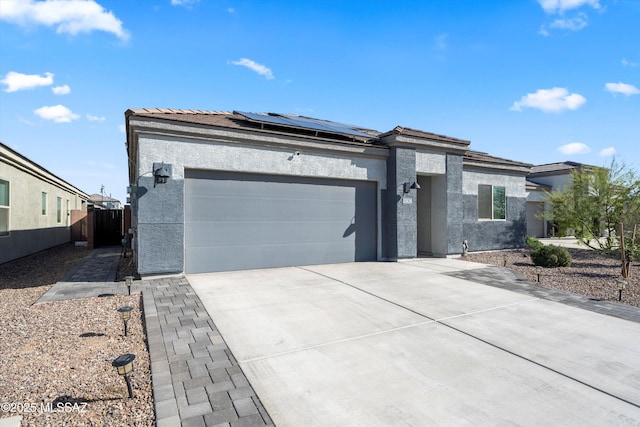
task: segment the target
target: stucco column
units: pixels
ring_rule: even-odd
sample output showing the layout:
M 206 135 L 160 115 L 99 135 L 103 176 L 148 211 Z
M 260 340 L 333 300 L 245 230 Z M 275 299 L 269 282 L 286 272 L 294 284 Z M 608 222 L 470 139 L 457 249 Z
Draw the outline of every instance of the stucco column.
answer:
M 416 153 L 414 148 L 404 147 L 391 147 L 387 167 L 387 192 L 386 203 L 385 240 L 386 257 L 390 259 L 412 258 L 417 256 L 417 212 L 416 189 L 411 189 L 408 193 L 404 193 L 404 184 L 416 182 Z

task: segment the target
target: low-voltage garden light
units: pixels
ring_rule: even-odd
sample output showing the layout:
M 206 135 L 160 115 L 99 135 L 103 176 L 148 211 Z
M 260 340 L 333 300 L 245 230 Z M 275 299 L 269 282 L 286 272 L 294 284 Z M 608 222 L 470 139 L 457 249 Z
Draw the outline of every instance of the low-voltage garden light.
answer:
M 116 368 L 119 375 L 124 377 L 126 382 L 129 395 L 129 398 L 133 398 L 133 394 L 130 381 L 130 375 L 133 369 L 133 362 L 136 356 L 132 354 L 122 354 L 112 361 L 112 366 Z
M 622 279 L 617 279 L 618 293 L 618 301 L 621 301 L 622 297 L 622 293 L 628 283 L 628 282 Z
M 125 285 L 127 286 L 128 290 L 128 294 L 131 295 L 131 287 L 133 283 L 134 277 L 135 276 L 125 276 Z
M 537 280 L 539 284 L 541 280 L 541 276 L 543 271 L 543 267 L 541 266 L 536 266 Z
M 124 306 L 117 309 L 124 324 L 124 335 L 127 336 L 127 323 L 128 321 L 131 317 L 131 312 L 134 308 L 130 306 Z

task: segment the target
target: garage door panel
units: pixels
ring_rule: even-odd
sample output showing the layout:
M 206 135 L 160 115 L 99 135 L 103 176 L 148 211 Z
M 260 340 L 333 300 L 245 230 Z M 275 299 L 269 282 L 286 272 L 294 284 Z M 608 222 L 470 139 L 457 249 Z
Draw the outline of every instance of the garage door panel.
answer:
M 285 221 L 278 223 L 264 221 L 254 222 L 238 222 L 229 221 L 222 223 L 190 223 L 186 225 L 186 232 L 190 237 L 188 246 L 198 246 L 202 247 L 211 246 L 214 241 L 216 246 L 231 246 L 256 244 L 261 245 L 274 244 L 327 242 L 340 240 L 354 244 L 355 238 L 355 233 L 345 236 L 349 231 L 348 221 L 326 221 L 322 222 L 300 221 L 291 222 Z
M 244 221 L 258 221 L 266 217 L 279 217 L 283 220 L 292 220 L 302 218 L 313 220 L 322 220 L 328 218 L 346 218 L 350 219 L 353 215 L 353 202 L 348 200 L 333 200 L 330 204 L 325 200 L 319 200 L 306 198 L 296 199 L 290 198 L 270 199 L 263 196 L 254 198 L 242 197 L 212 197 L 198 196 L 191 198 L 192 204 L 187 220 L 194 221 L 222 221 L 229 219 Z M 354 198 L 353 191 L 350 199 Z
M 340 263 L 351 257 L 351 261 L 357 261 L 353 257 L 354 252 L 353 245 L 346 245 L 339 247 L 332 243 L 324 245 L 302 243 L 281 245 L 277 244 L 244 246 L 230 246 L 211 248 L 205 252 L 191 247 L 186 255 L 187 265 L 194 269 L 193 273 L 209 272 L 205 266 L 224 266 L 224 270 L 240 270 L 244 269 L 282 267 L 294 265 L 305 265 L 316 264 L 318 259 L 324 259 L 323 263 Z M 250 259 L 251 263 L 246 262 Z
M 330 263 L 376 260 L 377 256 L 377 187 L 374 182 L 246 174 L 211 171 L 187 171 L 185 177 L 185 270 L 189 273 Z

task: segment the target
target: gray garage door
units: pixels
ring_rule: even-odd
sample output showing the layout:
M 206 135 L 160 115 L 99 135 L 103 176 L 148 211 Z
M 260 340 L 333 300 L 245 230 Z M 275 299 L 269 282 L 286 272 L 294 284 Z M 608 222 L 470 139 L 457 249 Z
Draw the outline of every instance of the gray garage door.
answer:
M 372 182 L 278 176 L 190 170 L 185 174 L 185 272 L 192 273 L 373 260 L 377 259 L 376 184 Z

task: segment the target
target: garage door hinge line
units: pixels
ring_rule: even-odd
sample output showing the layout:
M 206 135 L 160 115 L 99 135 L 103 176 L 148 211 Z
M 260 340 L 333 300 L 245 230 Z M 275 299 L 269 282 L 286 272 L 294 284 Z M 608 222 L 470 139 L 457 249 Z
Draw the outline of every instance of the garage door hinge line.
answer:
M 446 320 L 458 317 L 467 316 L 474 313 L 469 313 L 439 320 L 431 318 L 410 308 L 406 307 L 353 285 L 338 279 L 333 278 L 327 275 L 309 270 L 303 267 L 296 267 L 298 268 L 318 274 L 324 277 L 331 279 L 394 305 L 409 311 L 462 334 L 502 351 L 538 366 L 573 381 L 599 392 L 631 405 L 640 409 L 640 404 L 635 403 L 585 382 L 581 380 L 561 372 L 551 367 L 519 354 L 465 331 L 443 322 Z M 540 298 L 507 305 L 515 305 L 537 300 Z M 497 309 L 502 307 L 494 307 L 489 309 L 476 312 L 489 311 Z

